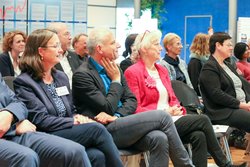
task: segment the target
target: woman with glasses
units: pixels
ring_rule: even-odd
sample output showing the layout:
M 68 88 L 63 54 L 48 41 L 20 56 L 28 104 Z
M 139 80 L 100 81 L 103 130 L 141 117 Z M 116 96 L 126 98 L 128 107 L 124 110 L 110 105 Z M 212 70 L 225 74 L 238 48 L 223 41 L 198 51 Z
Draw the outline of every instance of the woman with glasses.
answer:
M 4 53 L 0 54 L 0 72 L 4 78 L 4 76 L 17 76 L 21 73 L 20 72 L 18 65 L 19 59 L 21 55 L 22 52 L 24 51 L 26 39 L 26 36 L 24 32 L 17 30 L 13 31 L 11 31 L 6 33 L 4 36 L 2 46 L 3 52 Z
M 193 162 L 196 167 L 207 167 L 207 151 L 210 153 L 219 167 L 230 167 L 234 166 L 229 162 L 221 149 L 214 133 L 212 125 L 208 117 L 204 115 L 186 115 L 186 109 L 181 106 L 172 88 L 171 83 L 167 69 L 156 63 L 160 58 L 160 55 L 162 48 L 160 44 L 161 34 L 160 30 L 137 35 L 135 42 L 135 46 L 139 55 L 136 58 L 137 62 L 125 71 L 125 77 L 131 90 L 136 96 L 138 103 L 136 113 L 146 113 L 150 111 L 158 112 L 162 110 L 170 114 L 175 122 L 176 129 L 183 143 L 190 143 L 192 146 L 192 158 Z
M 185 83 L 192 88 L 193 88 L 192 84 L 189 77 L 187 69 L 187 66 L 184 60 L 182 60 L 179 56 L 183 47 L 181 41 L 181 39 L 177 34 L 173 33 L 167 33 L 163 39 L 163 43 L 166 50 L 166 52 L 165 56 L 160 62 L 160 64 L 168 69 L 169 75 L 171 80 L 179 80 Z
M 209 43 L 209 47 L 211 55 L 208 61 L 204 65 L 201 72 L 199 80 L 200 84 L 201 92 L 205 107 L 205 111 L 212 121 L 213 124 L 227 125 L 233 127 L 244 130 L 249 133 L 250 131 L 250 83 L 241 76 L 240 76 L 232 65 L 225 60 L 232 55 L 233 47 L 231 37 L 226 33 L 214 33 L 211 37 Z M 238 52 L 239 43 L 236 47 L 235 52 Z M 248 46 L 244 45 L 244 50 L 246 50 Z
M 80 114 L 75 114 L 76 110 L 72 101 L 71 91 L 69 87 L 69 81 L 65 73 L 55 69 L 54 66 L 60 62 L 62 51 L 59 39 L 57 35 L 54 31 L 46 29 L 38 29 L 31 33 L 27 40 L 27 42 L 24 53 L 19 65 L 22 72 L 16 79 L 14 82 L 15 91 L 19 99 L 25 103 L 29 112 L 29 119 L 36 125 L 38 130 L 62 137 L 76 142 L 86 147 L 86 151 L 93 167 L 103 167 L 108 166 L 121 167 L 123 166 L 119 156 L 119 153 L 112 139 L 112 137 L 108 132 L 104 126 Z

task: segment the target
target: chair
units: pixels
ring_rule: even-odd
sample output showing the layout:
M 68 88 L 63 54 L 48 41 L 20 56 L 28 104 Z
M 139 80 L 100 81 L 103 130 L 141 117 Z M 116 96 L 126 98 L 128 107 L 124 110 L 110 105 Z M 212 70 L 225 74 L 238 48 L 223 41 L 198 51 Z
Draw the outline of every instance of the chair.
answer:
M 120 156 L 131 156 L 142 153 L 141 151 L 129 148 L 127 149 L 119 149 L 119 152 Z M 143 152 L 144 159 L 146 167 L 149 167 L 149 153 L 147 152 Z M 126 162 L 124 166 L 126 167 L 127 165 L 127 164 Z
M 176 80 L 172 80 L 171 83 L 176 96 L 183 106 L 188 108 L 189 107 L 197 107 L 197 113 L 195 114 L 202 114 L 203 106 L 200 102 L 199 98 L 196 93 L 194 89 L 191 88 L 183 82 Z M 232 159 L 231 155 L 230 150 L 227 139 L 227 132 L 217 132 L 219 133 L 215 133 L 217 138 L 221 140 L 223 145 L 223 148 L 225 152 L 227 158 L 232 164 Z
M 13 76 L 7 76 L 3 77 L 4 82 L 5 80 L 6 86 L 7 84 L 9 88 L 13 91 L 14 91 L 14 87 L 13 82 L 15 79 L 15 77 Z

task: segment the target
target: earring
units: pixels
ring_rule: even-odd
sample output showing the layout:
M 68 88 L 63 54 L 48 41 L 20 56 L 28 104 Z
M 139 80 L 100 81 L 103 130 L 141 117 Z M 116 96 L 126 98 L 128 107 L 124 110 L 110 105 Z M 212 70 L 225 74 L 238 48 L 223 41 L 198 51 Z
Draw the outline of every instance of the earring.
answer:
M 43 57 L 41 55 L 41 61 L 43 61 Z

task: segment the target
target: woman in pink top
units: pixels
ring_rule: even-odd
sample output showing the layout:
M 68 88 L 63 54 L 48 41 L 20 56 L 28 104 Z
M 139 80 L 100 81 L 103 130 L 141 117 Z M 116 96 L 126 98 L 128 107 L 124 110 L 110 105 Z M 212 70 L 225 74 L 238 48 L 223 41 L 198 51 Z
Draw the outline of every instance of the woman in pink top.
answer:
M 156 63 L 160 58 L 162 47 L 160 44 L 161 34 L 160 30 L 151 32 L 147 31 L 143 34 L 138 35 L 135 41 L 135 46 L 138 52 L 137 63 L 131 66 L 125 71 L 125 75 L 128 85 L 137 98 L 138 105 L 136 113 L 145 112 L 152 110 L 163 110 L 170 113 L 174 119 L 177 130 L 180 137 L 184 143 L 191 143 L 192 147 L 192 158 L 193 162 L 196 167 L 207 167 L 207 151 L 211 154 L 218 166 L 225 167 L 233 166 L 226 158 L 220 147 L 213 130 L 212 125 L 208 117 L 204 115 L 186 115 L 186 111 L 184 107 L 181 106 L 173 91 L 167 69 Z
M 236 44 L 234 48 L 234 54 L 239 60 L 236 64 L 238 69 L 239 69 L 245 79 L 249 82 L 250 82 L 250 64 L 247 60 L 250 56 L 250 49 L 248 45 L 242 42 L 240 42 Z

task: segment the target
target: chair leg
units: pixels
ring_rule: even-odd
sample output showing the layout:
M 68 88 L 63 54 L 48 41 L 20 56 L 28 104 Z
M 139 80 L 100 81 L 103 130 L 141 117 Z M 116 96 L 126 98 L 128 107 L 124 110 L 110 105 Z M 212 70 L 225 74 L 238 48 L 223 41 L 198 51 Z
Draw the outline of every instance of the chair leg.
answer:
M 226 154 L 228 160 L 233 164 L 232 158 L 231 155 L 230 150 L 226 136 L 223 136 L 222 139 L 224 147 Z
M 149 152 L 144 152 L 143 154 L 146 167 L 149 167 Z

